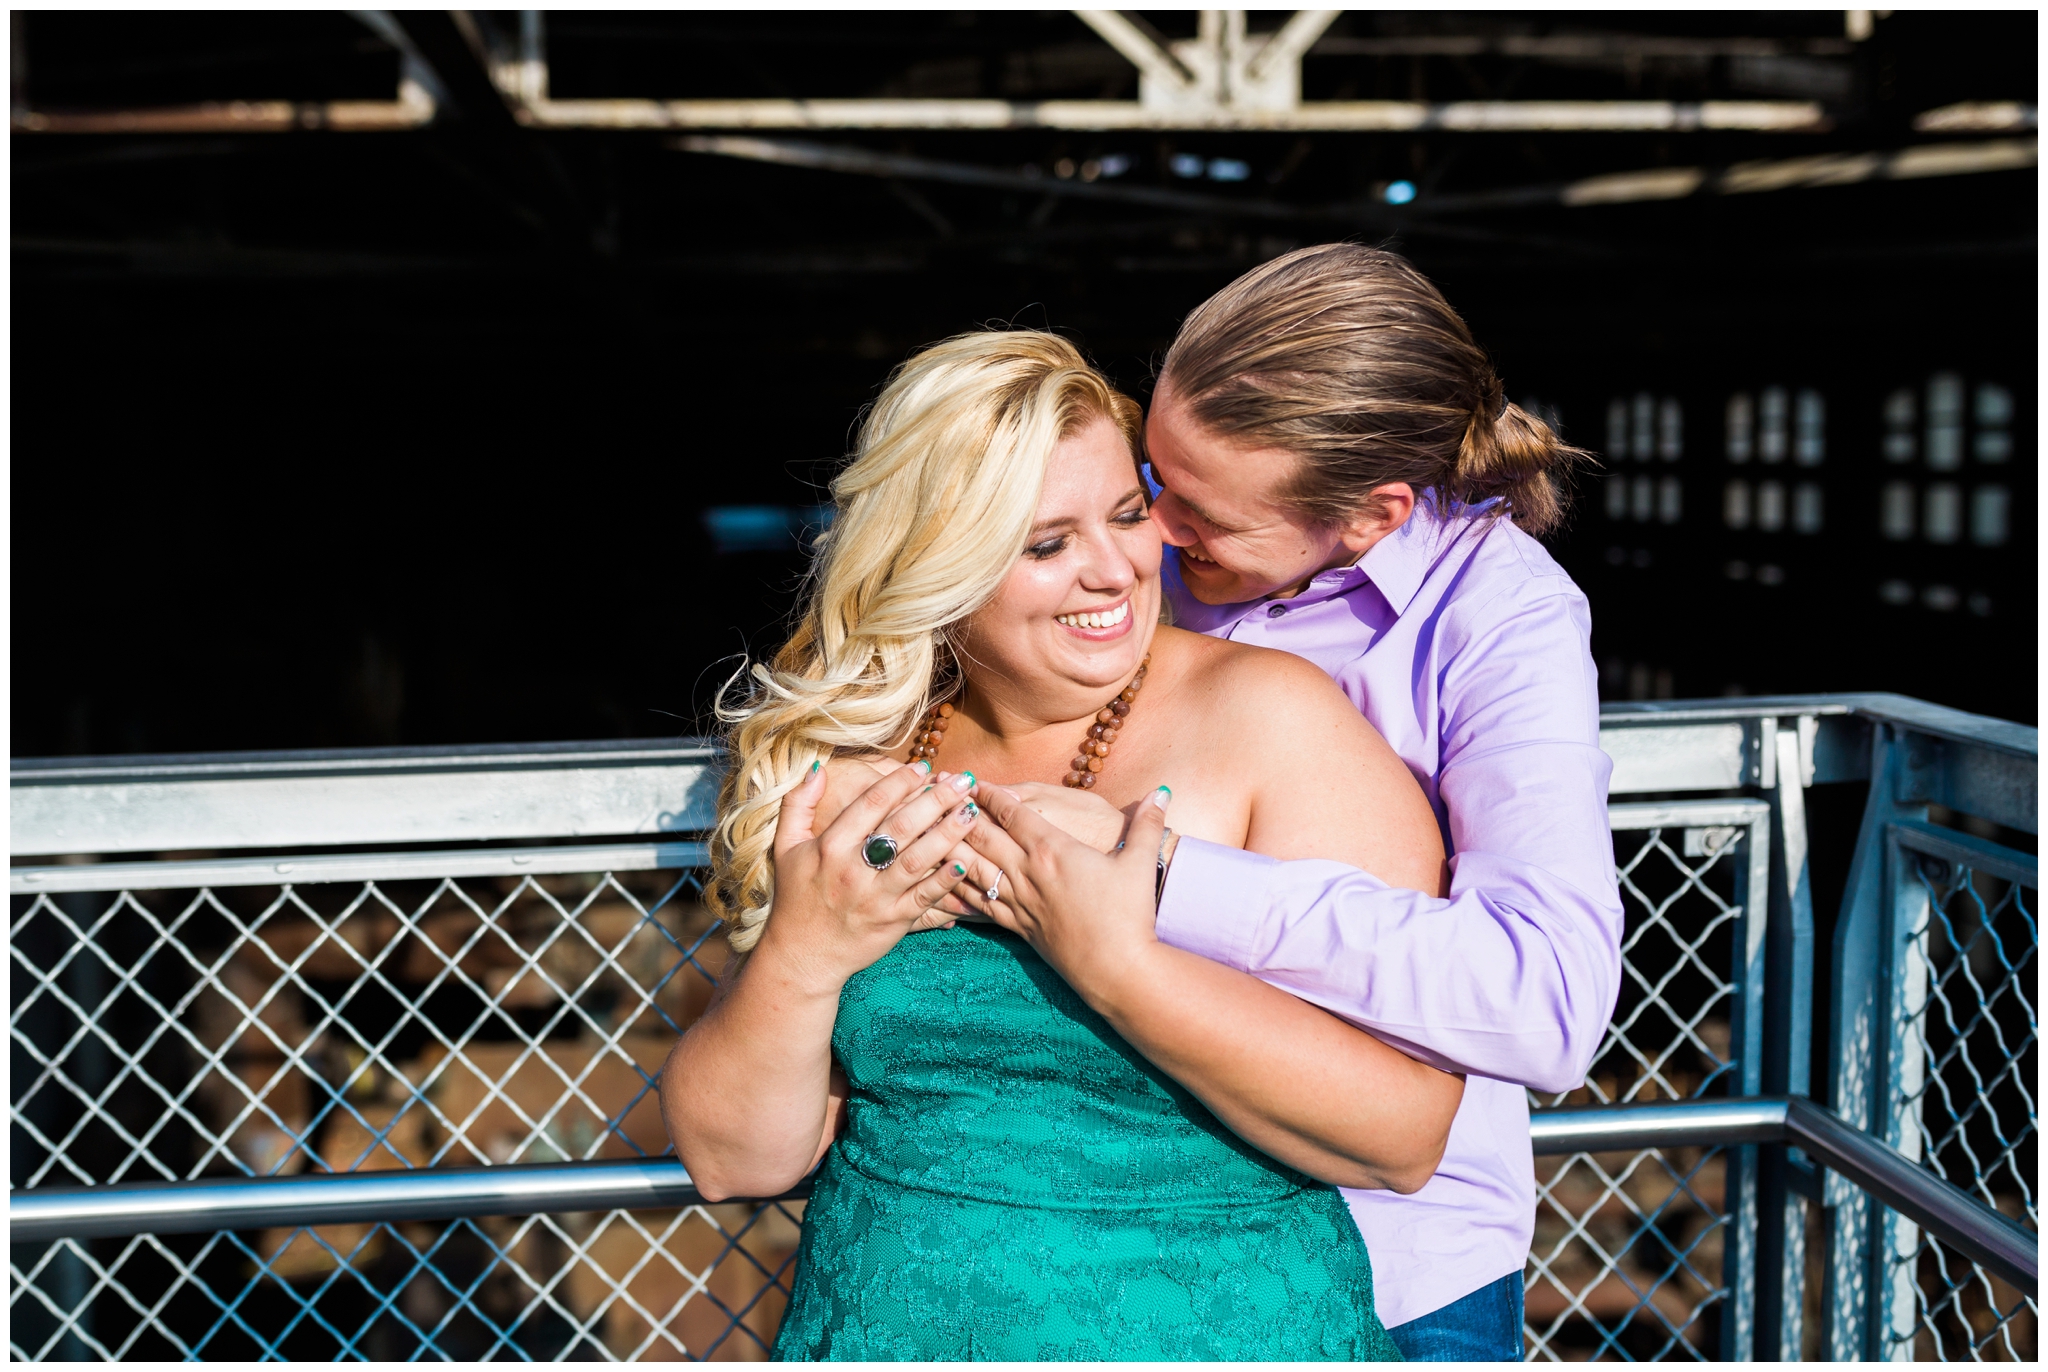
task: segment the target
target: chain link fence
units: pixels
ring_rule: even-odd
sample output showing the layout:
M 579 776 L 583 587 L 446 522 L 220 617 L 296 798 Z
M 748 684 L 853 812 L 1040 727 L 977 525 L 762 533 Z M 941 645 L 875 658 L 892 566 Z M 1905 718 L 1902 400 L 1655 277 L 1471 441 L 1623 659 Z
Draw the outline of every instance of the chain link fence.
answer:
M 669 1153 L 653 1083 L 671 1044 L 708 1003 L 726 951 L 700 898 L 701 846 L 680 842 L 629 848 L 470 850 L 16 869 L 11 926 L 11 1186 L 20 1189 L 649 1157 Z M 765 1359 L 787 1299 L 803 1206 L 794 1200 L 440 1221 L 389 1221 L 12 1244 L 10 1348 L 17 1359 Z M 1616 864 L 1626 912 L 1621 999 L 1584 1087 L 1531 1106 L 1621 1105 L 1753 1096 L 1760 1090 L 1763 942 L 1772 893 L 1773 804 L 1730 794 L 1775 784 L 1756 769 L 1776 728 L 1706 720 L 1689 763 L 1665 741 L 1638 747 L 1634 791 L 1715 795 L 1612 806 Z M 1540 1157 L 1524 1336 L 1530 1359 L 1742 1359 L 1750 1354 L 1758 1296 L 1757 1144 L 1705 1145 Z M 1896 872 L 1920 902 L 1906 929 L 1893 1140 L 1925 1166 L 2036 1229 L 2034 868 L 2010 849 L 1893 829 Z M 2038 1344 L 2034 1301 L 1887 1211 L 1882 1303 L 1893 1356 L 2033 1358 Z M 612 808 L 579 829 L 545 829 L 561 760 L 485 774 L 497 805 L 528 797 L 524 834 L 607 833 L 672 793 L 678 760 L 565 746 Z M 441 805 L 428 758 L 407 824 Z M 430 841 L 500 837 L 447 824 Z M 304 783 L 331 810 L 337 780 Z M 375 827 L 368 799 L 349 822 Z M 365 797 L 392 789 L 366 774 Z
M 1909 914 L 1904 934 L 1904 1048 L 1897 1083 L 1902 1152 L 2038 1234 L 2036 1085 L 2038 1056 L 2036 889 L 1994 855 L 1975 861 L 1955 843 L 1902 833 L 1898 853 Z M 1893 1219 L 1885 1254 L 1892 1300 L 1888 1353 L 1920 1360 L 2034 1360 L 2039 1356 L 2037 1303 L 1909 1222 Z
M 694 870 L 16 896 L 13 924 L 14 1187 L 653 1156 L 670 1151 L 658 1113 L 654 1079 L 675 1037 L 706 1005 L 725 948 L 700 902 Z M 17 1358 L 395 1359 L 764 1358 L 780 1318 L 802 1205 L 723 1204 L 669 1211 L 285 1228 L 247 1233 L 63 1241 L 12 1248 L 12 1350 Z
M 1720 1358 L 1741 1314 L 1730 1309 L 1734 1260 L 1729 1234 L 1753 1149 L 1699 1146 L 1537 1158 L 1537 1223 L 1526 1276 L 1525 1343 L 1530 1360 Z M 1764 884 L 1749 859 L 1766 854 L 1766 806 L 1692 805 L 1695 823 L 1639 829 L 1625 806 L 1615 816 L 1617 869 L 1625 913 L 1622 989 L 1608 1034 L 1581 1089 L 1531 1101 L 1532 1106 L 1635 1104 L 1743 1093 L 1742 1054 L 1735 1040 L 1746 981 L 1749 921 L 1763 919 Z

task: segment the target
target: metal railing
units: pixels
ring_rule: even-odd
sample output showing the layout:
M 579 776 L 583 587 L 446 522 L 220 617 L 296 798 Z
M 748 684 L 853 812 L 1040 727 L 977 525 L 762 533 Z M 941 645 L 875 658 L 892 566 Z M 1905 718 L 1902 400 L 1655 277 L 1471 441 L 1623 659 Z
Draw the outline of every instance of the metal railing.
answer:
M 14 763 L 12 1336 L 16 1357 L 764 1357 L 786 1295 L 802 1200 L 703 1205 L 666 1149 L 651 1090 L 662 1054 L 707 999 L 723 947 L 696 895 L 717 759 L 700 745 L 633 744 Z M 2034 1355 L 2033 856 L 2034 732 L 1889 696 L 1611 707 L 1601 737 L 1616 766 L 1611 815 L 1627 914 L 1624 995 L 1585 1088 L 1538 1105 L 1539 1225 L 1528 1268 L 1530 1357 L 1745 1357 Z M 1827 971 L 1830 1081 L 1807 1081 L 1815 956 L 1803 801 L 1807 787 L 1868 780 L 1871 794 Z

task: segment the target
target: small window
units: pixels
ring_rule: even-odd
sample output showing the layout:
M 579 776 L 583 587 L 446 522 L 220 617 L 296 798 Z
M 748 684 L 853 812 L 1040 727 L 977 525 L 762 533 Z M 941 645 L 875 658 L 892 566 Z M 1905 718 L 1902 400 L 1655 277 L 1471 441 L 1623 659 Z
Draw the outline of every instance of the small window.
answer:
M 1632 407 L 1631 444 L 1632 455 L 1639 460 L 1647 460 L 1653 455 L 1655 448 L 1654 421 L 1655 402 L 1653 397 L 1646 392 L 1636 394 Z
M 1633 478 L 1631 492 L 1631 515 L 1636 522 L 1647 522 L 1652 518 L 1654 498 L 1654 487 L 1652 478 L 1644 475 Z
M 1885 433 L 1882 442 L 1882 453 L 1887 461 L 1898 463 L 1911 462 L 1916 455 L 1917 443 L 1915 432 L 1917 421 L 1917 405 L 1914 392 L 1909 388 L 1900 388 L 1889 395 L 1883 407 Z
M 1782 462 L 1787 455 L 1789 410 L 1788 392 L 1782 387 L 1772 387 L 1762 391 L 1759 408 L 1758 456 L 1762 462 L 1772 464 Z
M 1914 599 L 1914 590 L 1911 584 L 1903 580 L 1893 579 L 1880 584 L 1879 597 L 1885 603 L 1896 606 L 1910 605 Z
M 2013 417 L 2013 400 L 2010 392 L 2001 386 L 1984 382 L 1977 387 L 1975 397 L 1975 418 L 1978 426 L 1988 428 L 2003 428 L 2009 426 Z
M 1887 539 L 1908 540 L 1914 536 L 1916 525 L 1916 491 L 1909 482 L 1896 481 L 1886 484 L 1882 489 L 1880 503 L 1880 520 L 1882 533 Z
M 1808 482 L 1799 484 L 1794 490 L 1792 504 L 1792 521 L 1794 529 L 1801 534 L 1813 534 L 1821 532 L 1824 521 L 1823 498 L 1822 488 L 1817 483 Z
M 1802 389 L 1796 397 L 1794 459 L 1801 466 L 1815 466 L 1821 464 L 1825 456 L 1825 402 L 1821 393 L 1812 389 Z
M 2009 493 L 2003 485 L 1984 485 L 1973 491 L 1971 506 L 1970 533 L 1972 542 L 1981 546 L 1992 547 L 2001 546 L 2007 541 L 2009 517 Z
M 1749 483 L 1743 480 L 1733 480 L 1725 484 L 1723 496 L 1723 516 L 1725 525 L 1730 529 L 1741 530 L 1749 527 L 1752 517 L 1751 494 Z
M 1901 388 L 1892 392 L 1886 399 L 1883 412 L 1885 424 L 1888 430 L 1913 430 L 1917 420 L 1917 408 L 1915 395 L 1911 388 Z
M 1732 463 L 1747 463 L 1753 454 L 1754 411 L 1751 397 L 1746 393 L 1738 393 L 1731 396 L 1726 406 L 1726 457 Z
M 1953 587 L 1938 584 L 1928 586 L 1922 593 L 1921 600 L 1926 607 L 1937 612 L 1946 613 L 1953 612 L 1961 604 L 1961 597 Z
M 1759 483 L 1756 493 L 1755 521 L 1758 528 L 1765 531 L 1774 532 L 1783 528 L 1786 516 L 1785 489 L 1781 483 L 1773 481 Z
M 1629 413 L 1627 401 L 1618 397 L 1611 400 L 1607 412 L 1607 435 L 1606 454 L 1612 460 L 1621 460 L 1629 455 Z
M 1682 484 L 1676 476 L 1666 476 L 1658 483 L 1657 516 L 1659 521 L 1666 524 L 1678 524 L 1682 515 Z
M 1782 568 L 1774 564 L 1760 564 L 1756 569 L 1755 578 L 1759 584 L 1767 586 L 1776 586 L 1784 584 L 1787 576 Z
M 1942 482 L 1930 485 L 1925 492 L 1922 521 L 1924 535 L 1929 542 L 1940 544 L 1956 543 L 1961 536 L 1962 514 L 1961 488 L 1952 483 Z
M 1665 461 L 1677 461 L 1683 456 L 1683 412 L 1679 401 L 1671 396 L 1661 400 L 1658 411 L 1658 429 L 1657 448 L 1658 456 Z
M 1603 483 L 1604 508 L 1608 519 L 1616 521 L 1625 520 L 1628 512 L 1628 492 L 1629 480 L 1626 476 L 1614 475 L 1606 478 Z
M 1940 373 L 1930 379 L 1927 390 L 1925 451 L 1928 467 L 1938 471 L 1958 470 L 1962 463 L 1964 390 L 1961 378 L 1953 373 Z
M 2012 437 L 2008 430 L 2013 417 L 2013 402 L 2011 394 L 2005 388 L 1985 382 L 1976 388 L 1974 412 L 1978 430 L 1973 441 L 1973 452 L 1978 461 L 1989 464 L 2001 464 L 2011 459 Z

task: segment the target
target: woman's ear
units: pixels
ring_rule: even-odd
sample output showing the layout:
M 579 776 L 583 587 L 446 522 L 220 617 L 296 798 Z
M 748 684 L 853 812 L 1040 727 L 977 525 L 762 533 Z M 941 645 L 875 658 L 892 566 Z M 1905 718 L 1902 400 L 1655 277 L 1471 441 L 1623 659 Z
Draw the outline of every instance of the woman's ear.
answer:
M 1346 548 L 1361 556 L 1379 541 L 1399 529 L 1413 513 L 1416 497 L 1412 486 L 1403 481 L 1374 487 L 1363 509 L 1339 528 L 1340 540 Z

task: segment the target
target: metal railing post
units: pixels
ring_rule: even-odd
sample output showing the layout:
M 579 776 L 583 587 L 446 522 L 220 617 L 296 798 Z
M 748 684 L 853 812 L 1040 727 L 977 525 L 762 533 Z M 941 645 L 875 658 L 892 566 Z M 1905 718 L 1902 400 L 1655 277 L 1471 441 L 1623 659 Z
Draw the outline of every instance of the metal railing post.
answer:
M 1898 819 L 1924 819 L 1926 805 L 1901 805 L 1899 777 L 1906 741 L 1901 727 L 1881 722 L 1873 729 L 1870 787 L 1833 940 L 1829 1080 L 1824 1084 L 1825 1100 L 1848 1124 L 1890 1139 L 1892 1131 L 1876 1118 L 1885 1095 L 1885 1072 L 1892 1057 L 1886 950 L 1893 886 L 1887 828 Z M 1860 1188 L 1829 1174 L 1823 1184 L 1827 1254 L 1823 1294 L 1823 1358 L 1838 1361 L 1875 1359 L 1881 1352 L 1881 1323 L 1876 1296 L 1884 1279 L 1880 1230 L 1883 1213 Z
M 1810 1086 L 1813 937 L 1813 918 L 1804 789 L 1811 773 L 1800 739 L 1811 730 L 1810 722 L 1793 719 L 1761 720 L 1767 772 L 1762 779 L 1772 806 L 1768 936 L 1762 1090 L 1769 1094 L 1806 1095 Z M 1754 1357 L 1763 1360 L 1792 1360 L 1802 1356 L 1806 1200 L 1795 1187 L 1789 1144 L 1763 1146 L 1758 1161 L 1756 1246 L 1758 1257 Z
M 1775 847 L 1770 816 L 1761 816 L 1748 827 L 1745 850 L 1735 872 L 1735 901 L 1746 913 L 1731 952 L 1731 973 L 1740 991 L 1730 1005 L 1730 1043 L 1739 1065 L 1731 1093 L 1752 1097 L 1760 1093 L 1763 1074 L 1767 953 L 1772 922 L 1771 875 Z M 1754 1142 L 1737 1142 L 1727 1148 L 1726 1174 L 1728 1229 L 1723 1254 L 1723 1283 L 1730 1292 L 1722 1310 L 1721 1345 L 1723 1359 L 1748 1362 L 1755 1357 L 1759 1271 L 1758 1170 L 1759 1146 Z

